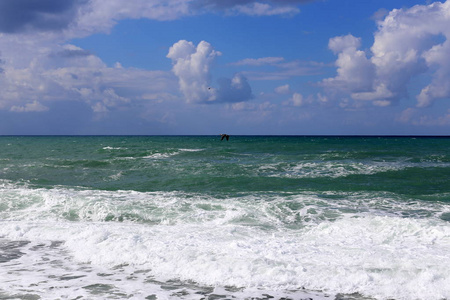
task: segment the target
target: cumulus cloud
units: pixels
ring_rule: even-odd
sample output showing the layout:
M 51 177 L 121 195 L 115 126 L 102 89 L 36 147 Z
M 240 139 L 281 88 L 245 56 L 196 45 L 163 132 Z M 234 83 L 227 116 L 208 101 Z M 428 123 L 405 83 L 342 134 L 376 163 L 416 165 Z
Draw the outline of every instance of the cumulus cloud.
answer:
M 208 42 L 202 41 L 196 46 L 191 42 L 180 40 L 170 48 L 167 57 L 171 59 L 173 63 L 172 70 L 179 80 L 180 89 L 188 103 L 203 103 L 226 102 L 236 102 L 245 101 L 251 98 L 251 88 L 246 78 L 240 74 L 236 74 L 232 79 L 224 78 L 219 80 L 219 88 L 217 89 L 211 86 L 211 68 L 217 56 L 221 56 L 221 52 L 215 51 Z
M 209 43 L 202 41 L 196 46 L 191 42 L 184 40 L 180 40 L 170 48 L 167 57 L 171 59 L 173 63 L 173 72 L 179 79 L 180 88 L 185 97 L 187 102 L 201 102 L 214 101 L 217 97 L 215 89 L 211 88 L 211 77 L 210 70 L 215 58 L 222 53 L 215 51 Z
M 432 79 L 430 83 L 422 88 L 421 92 L 417 96 L 417 107 L 431 106 L 436 99 L 450 98 L 450 40 L 450 0 L 443 2 L 435 2 L 429 5 L 417 5 L 408 9 L 395 9 L 388 13 L 386 17 L 378 22 L 378 29 L 375 33 L 370 55 L 359 49 L 361 45 L 360 39 L 350 35 L 330 39 L 329 48 L 339 56 L 336 61 L 337 73 L 336 77 L 324 79 L 321 83 L 325 88 L 346 93 L 355 101 L 372 101 L 374 105 L 385 106 L 408 96 L 408 85 L 413 77 L 426 73 L 430 74 Z
M 371 61 L 366 56 L 365 52 L 357 49 L 360 47 L 360 39 L 350 35 L 331 38 L 329 42 L 329 47 L 333 52 L 338 54 L 338 58 L 336 62 L 337 70 L 337 76 L 333 78 L 324 79 L 323 84 L 328 88 L 332 88 L 346 91 L 347 92 L 366 92 L 371 90 L 375 74 L 375 68 Z

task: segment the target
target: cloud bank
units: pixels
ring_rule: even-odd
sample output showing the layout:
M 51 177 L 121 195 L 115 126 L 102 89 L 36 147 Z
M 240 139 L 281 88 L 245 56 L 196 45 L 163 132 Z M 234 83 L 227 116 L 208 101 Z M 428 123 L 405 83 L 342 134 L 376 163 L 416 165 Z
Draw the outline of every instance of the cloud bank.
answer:
M 374 35 L 374 41 L 369 54 L 361 50 L 361 40 L 351 35 L 336 37 L 329 40 L 329 47 L 338 57 L 336 61 L 337 73 L 336 77 L 324 79 L 321 83 L 329 92 L 336 91 L 348 94 L 354 100 L 358 102 L 370 102 L 378 106 L 387 106 L 397 102 L 403 98 L 408 98 L 408 86 L 413 78 L 422 74 L 429 74 L 432 78 L 430 83 L 422 88 L 420 92 L 416 97 L 416 107 L 430 107 L 436 100 L 450 97 L 450 27 L 450 0 L 443 3 L 436 2 L 426 6 L 418 5 L 408 9 L 394 9 L 382 20 L 378 22 L 378 29 Z
M 174 80 L 170 73 L 159 71 L 149 71 L 130 68 L 109 67 L 95 54 L 67 43 L 70 39 L 83 37 L 98 33 L 108 33 L 119 20 L 144 18 L 162 21 L 172 20 L 212 11 L 221 11 L 225 13 L 238 7 L 248 5 L 262 8 L 258 15 L 272 14 L 282 7 L 292 7 L 305 1 L 296 1 L 264 2 L 263 7 L 256 1 L 137 0 L 129 0 L 126 4 L 121 0 L 5 0 L 0 2 L 0 87 L 2 91 L 0 98 L 0 109 L 18 112 L 40 112 L 48 110 L 48 101 L 84 101 L 94 112 L 105 112 L 132 105 L 132 99 L 157 101 L 176 98 L 173 93 Z M 204 41 L 195 47 L 191 42 L 181 42 L 174 44 L 168 56 L 174 61 L 173 71 L 179 80 L 180 89 L 188 103 L 210 103 L 246 101 L 252 97 L 250 85 L 242 74 L 237 74 L 230 79 L 225 78 L 218 80 L 216 88 L 211 81 L 211 68 L 219 52 L 213 50 L 212 46 Z M 239 14 L 254 14 L 243 9 Z
M 315 0 L 256 1 L 252 0 L 237 1 L 211 0 L 128 0 L 125 5 L 123 0 L 36 0 L 1 0 L 0 5 L 0 32 L 9 33 L 14 33 L 30 31 L 55 32 L 64 31 L 66 35 L 79 36 L 85 36 L 97 32 L 107 32 L 119 21 L 125 19 L 137 19 L 144 18 L 161 21 L 174 20 L 179 18 L 213 11 L 228 14 L 240 14 L 256 16 L 293 15 L 299 12 L 297 5 Z

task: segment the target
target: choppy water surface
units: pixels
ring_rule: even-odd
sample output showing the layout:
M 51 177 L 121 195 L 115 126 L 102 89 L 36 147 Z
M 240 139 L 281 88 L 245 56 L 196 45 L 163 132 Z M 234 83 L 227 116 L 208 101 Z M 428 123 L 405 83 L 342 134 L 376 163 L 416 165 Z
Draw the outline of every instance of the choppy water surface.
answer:
M 333 299 L 450 299 L 450 138 L 372 137 L 232 137 L 227 143 L 216 136 L 166 137 L 0 137 L 0 299 L 187 299 Z

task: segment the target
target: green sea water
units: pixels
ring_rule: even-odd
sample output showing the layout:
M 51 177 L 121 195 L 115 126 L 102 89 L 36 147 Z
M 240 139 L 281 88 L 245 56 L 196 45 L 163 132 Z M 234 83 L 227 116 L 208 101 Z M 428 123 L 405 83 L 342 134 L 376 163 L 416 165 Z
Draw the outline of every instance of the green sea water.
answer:
M 16 182 L 25 181 L 37 186 L 50 187 L 57 185 L 76 186 L 107 190 L 168 191 L 203 192 L 214 194 L 232 194 L 262 192 L 282 193 L 304 191 L 329 191 L 352 192 L 368 191 L 391 192 L 425 199 L 450 192 L 450 138 L 370 137 L 271 137 L 234 136 L 228 143 L 215 136 L 192 136 L 108 137 L 1 137 L 0 142 L 0 178 Z
M 45 289 L 56 299 L 70 294 L 90 299 L 123 297 L 141 299 L 199 299 L 211 295 L 249 299 L 256 295 L 262 299 L 264 293 L 297 299 L 308 297 L 321 299 L 450 299 L 450 268 L 448 256 L 450 249 L 450 137 L 342 137 L 298 136 L 231 136 L 229 141 L 221 141 L 219 136 L 2 136 L 0 140 L 0 268 L 0 295 L 9 296 L 30 294 L 46 299 Z M 56 263 L 44 264 L 45 258 Z

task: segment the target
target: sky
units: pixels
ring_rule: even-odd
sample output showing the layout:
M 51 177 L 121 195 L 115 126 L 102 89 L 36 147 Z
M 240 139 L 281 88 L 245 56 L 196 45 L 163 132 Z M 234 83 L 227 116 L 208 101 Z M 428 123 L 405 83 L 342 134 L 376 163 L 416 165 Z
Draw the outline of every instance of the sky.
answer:
M 450 135 L 450 1 L 409 0 L 78 0 L 0 0 L 0 135 L 212 135 L 224 133 L 235 135 Z

